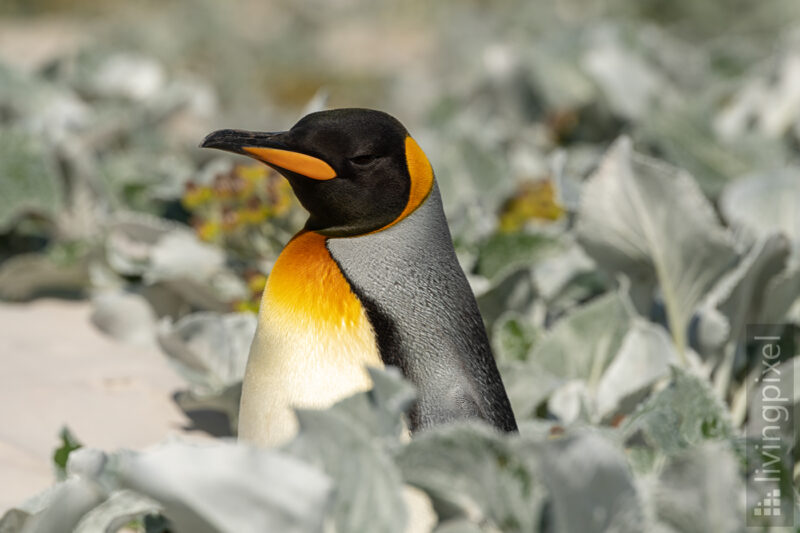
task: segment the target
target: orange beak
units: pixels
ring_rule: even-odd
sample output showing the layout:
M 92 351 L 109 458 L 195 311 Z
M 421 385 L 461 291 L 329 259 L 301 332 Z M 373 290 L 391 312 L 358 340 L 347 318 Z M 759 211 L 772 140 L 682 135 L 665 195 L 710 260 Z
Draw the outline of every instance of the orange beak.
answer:
M 336 177 L 336 172 L 327 162 L 311 155 L 289 149 L 285 142 L 285 132 L 272 133 L 225 129 L 213 132 L 206 137 L 200 146 L 204 148 L 213 148 L 235 153 L 243 154 L 263 162 L 279 170 L 285 170 L 315 180 L 329 180 Z

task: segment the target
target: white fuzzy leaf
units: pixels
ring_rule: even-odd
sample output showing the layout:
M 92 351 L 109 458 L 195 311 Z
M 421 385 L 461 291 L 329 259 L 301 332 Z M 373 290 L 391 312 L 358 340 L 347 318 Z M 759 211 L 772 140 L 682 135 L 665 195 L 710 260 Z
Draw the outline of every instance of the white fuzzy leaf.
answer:
M 728 447 L 720 443 L 706 443 L 669 460 L 661 472 L 658 485 L 652 489 L 658 519 L 675 530 L 687 533 L 705 533 L 713 531 L 735 532 L 744 530 L 745 511 L 742 505 L 744 486 L 739 475 L 739 461 Z
M 779 53 L 769 60 L 770 64 L 767 72 L 763 72 L 749 80 L 730 100 L 714 121 L 714 126 L 719 135 L 726 138 L 732 138 L 744 136 L 755 131 L 767 137 L 778 138 L 783 135 L 797 122 L 800 115 L 800 47 L 783 44 Z
M 13 508 L 6 510 L 0 519 L 0 532 L 5 533 L 21 533 L 26 524 L 30 519 L 30 514 L 18 508 Z
M 787 320 L 794 320 L 790 317 L 792 308 L 797 308 L 800 297 L 800 262 L 796 262 L 772 279 L 767 284 L 763 298 L 760 316 L 754 323 L 770 324 L 783 322 Z M 794 319 L 796 324 L 800 325 L 800 320 Z
M 159 218 L 138 213 L 124 213 L 116 217 L 108 231 L 105 244 L 107 262 L 114 271 L 127 276 L 142 276 L 146 284 L 164 284 L 184 300 L 197 307 L 221 312 L 230 308 L 230 302 L 247 296 L 246 285 L 225 266 L 225 253 L 220 248 L 201 242 L 188 227 Z
M 53 258 L 50 254 L 35 253 L 13 255 L 0 264 L 0 298 L 12 300 L 23 300 L 48 291 L 81 291 L 88 283 L 89 279 L 86 262 L 82 259 L 66 264 Z
M 533 273 L 536 286 L 540 294 L 547 300 L 552 300 L 573 279 L 580 274 L 589 272 L 595 269 L 594 263 L 579 246 L 573 244 L 563 252 L 550 257 L 546 257 L 535 265 Z
M 143 452 L 119 456 L 117 464 L 112 467 L 120 484 L 158 501 L 175 530 L 199 533 L 262 533 L 266 531 L 279 531 L 289 533 L 317 532 L 321 530 L 331 480 L 316 468 L 273 450 L 264 450 L 239 444 L 217 442 L 213 445 L 197 446 L 179 443 L 164 444 Z
M 100 330 L 117 339 L 140 345 L 153 342 L 155 333 L 156 319 L 155 313 L 145 298 L 140 295 L 123 291 L 106 291 L 95 296 L 92 301 L 93 309 L 90 319 Z
M 510 441 L 484 425 L 462 423 L 436 427 L 419 434 L 398 455 L 397 462 L 407 482 L 424 490 L 430 495 L 441 521 L 463 518 L 502 530 L 531 531 L 539 523 L 543 494 L 534 474 L 533 454 L 530 449 L 520 450 L 515 447 L 524 443 Z
M 2 126 L 0 130 L 0 137 L 4 138 L 0 146 L 0 232 L 8 232 L 21 216 L 31 213 L 50 218 L 55 218 L 58 212 L 64 208 L 64 194 L 56 162 L 40 137 L 32 135 L 20 128 L 9 128 Z
M 602 417 L 606 417 L 614 413 L 621 405 L 625 399 L 645 389 L 668 374 L 669 365 L 677 363 L 677 354 L 667 334 L 661 327 L 640 319 L 635 319 L 625 337 L 619 352 L 606 370 L 597 387 L 597 404 L 598 414 Z
M 241 381 L 257 323 L 255 315 L 248 313 L 234 313 L 223 315 L 210 312 L 202 312 L 185 316 L 173 324 L 168 320 L 162 321 L 158 327 L 158 340 L 161 347 L 181 374 L 194 386 L 205 392 L 220 392 L 229 386 Z
M 566 379 L 553 375 L 540 366 L 534 359 L 526 361 L 505 361 L 498 364 L 505 387 L 514 412 L 518 421 L 533 416 L 538 406 L 548 398 Z
M 166 233 L 156 241 L 150 252 L 150 267 L 145 273 L 145 279 L 149 284 L 165 280 L 186 279 L 201 282 L 207 280 L 223 267 L 225 262 L 224 252 L 219 248 L 203 243 L 192 234 L 181 231 Z
M 573 424 L 578 421 L 588 421 L 590 417 L 590 412 L 594 410 L 591 406 L 591 401 L 590 392 L 585 381 L 581 380 L 570 380 L 554 391 L 550 397 L 548 403 L 548 408 L 549 412 L 556 416 L 561 423 L 565 425 Z
M 548 405 L 552 413 L 560 417 L 561 422 L 571 422 L 581 417 L 593 419 L 597 416 L 595 404 L 598 384 L 619 350 L 630 326 L 633 315 L 629 301 L 619 293 L 610 293 L 576 309 L 559 320 L 552 329 L 537 342 L 525 361 L 501 361 L 500 368 L 513 407 L 518 417 L 529 417 L 541 403 L 557 391 Z
M 95 94 L 105 97 L 122 97 L 137 101 L 142 101 L 156 96 L 164 87 L 166 80 L 165 68 L 158 61 L 150 57 L 126 53 L 120 53 L 106 57 L 86 81 L 87 87 Z
M 112 493 L 109 498 L 86 514 L 75 528 L 74 533 L 103 533 L 116 532 L 136 518 L 148 514 L 160 512 L 161 508 L 155 501 L 129 490 L 123 490 Z
M 621 346 L 622 339 L 629 327 L 632 316 L 629 303 L 618 293 L 610 293 L 577 309 L 557 322 L 553 328 L 535 347 L 528 359 L 552 375 L 565 379 L 579 378 L 587 381 L 592 389 L 596 386 L 605 370 Z
M 403 416 L 411 407 L 416 397 L 416 391 L 414 386 L 403 378 L 399 370 L 395 367 L 390 366 L 383 369 L 368 367 L 368 371 L 372 380 L 373 386 L 369 391 L 357 393 L 338 402 L 331 409 L 349 416 L 373 436 L 382 438 L 389 437 L 398 437 L 405 428 Z
M 743 338 L 745 325 L 756 321 L 759 311 L 764 307 L 769 308 L 773 304 L 764 298 L 767 286 L 784 267 L 789 253 L 788 241 L 783 235 L 773 234 L 767 237 L 759 238 L 735 268 L 723 275 L 700 303 L 698 333 L 706 336 L 699 339 L 700 347 L 715 345 L 714 333 L 719 329 L 717 325 L 722 317 L 727 324 L 727 337 L 736 342 Z
M 495 357 L 499 362 L 507 362 L 526 359 L 531 347 L 542 333 L 533 325 L 533 318 L 513 311 L 508 311 L 499 317 L 493 325 L 491 335 L 492 346 Z
M 550 500 L 553 507 L 554 531 L 559 532 L 599 531 L 636 532 L 645 531 L 639 500 L 632 476 L 624 454 L 618 445 L 595 433 L 588 432 L 571 435 L 546 443 L 539 458 L 543 480 L 551 496 Z
M 47 496 L 48 502 L 47 506 L 27 520 L 23 529 L 22 533 L 71 533 L 84 515 L 105 500 L 105 495 L 93 482 L 80 478 L 71 478 L 54 486 L 54 488 Z
M 775 233 L 781 233 L 789 239 L 796 257 L 800 258 L 800 167 L 789 167 L 784 170 L 763 175 L 754 175 L 737 181 L 726 187 L 720 199 L 721 212 L 730 224 L 757 237 L 765 238 Z
M 627 119 L 633 120 L 642 119 L 651 109 L 658 97 L 662 97 L 669 89 L 667 80 L 632 49 L 620 42 L 618 37 L 599 32 L 594 45 L 588 49 L 582 60 L 582 65 L 597 84 L 614 112 Z
M 300 430 L 297 436 L 285 449 L 292 454 L 320 468 L 332 478 L 336 487 L 331 504 L 332 515 L 338 531 L 369 531 L 377 533 L 399 533 L 404 531 L 407 515 L 402 495 L 402 482 L 399 471 L 379 439 L 373 437 L 357 419 L 351 416 L 343 409 L 334 408 L 326 411 L 299 410 L 297 414 Z
M 679 367 L 672 367 L 672 379 L 669 385 L 640 404 L 635 412 L 625 420 L 621 428 L 623 435 L 628 438 L 640 432 L 649 446 L 667 454 L 672 454 L 707 440 L 719 440 L 731 438 L 733 431 L 730 415 L 727 408 L 717 397 L 706 380 L 683 370 Z
M 150 266 L 152 250 L 161 237 L 170 232 L 179 231 L 188 232 L 188 228 L 183 229 L 178 225 L 156 217 L 142 213 L 120 213 L 110 223 L 107 231 L 105 244 L 106 260 L 111 268 L 122 275 L 133 276 L 143 275 Z
M 687 325 L 696 305 L 713 282 L 732 263 L 736 256 L 730 237 L 717 221 L 712 207 L 689 175 L 658 161 L 634 153 L 629 139 L 624 137 L 616 141 L 584 188 L 578 223 L 579 238 L 587 251 L 604 269 L 625 272 L 634 283 L 641 279 L 657 278 L 667 311 L 671 331 L 680 351 L 684 352 Z

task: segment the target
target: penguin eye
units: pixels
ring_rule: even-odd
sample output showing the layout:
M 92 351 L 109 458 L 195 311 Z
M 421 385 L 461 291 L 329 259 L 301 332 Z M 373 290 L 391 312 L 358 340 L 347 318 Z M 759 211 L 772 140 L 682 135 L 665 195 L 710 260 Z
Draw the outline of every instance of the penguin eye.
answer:
M 374 155 L 370 154 L 366 154 L 348 158 L 354 164 L 360 166 L 364 166 L 369 164 L 376 160 L 378 157 Z

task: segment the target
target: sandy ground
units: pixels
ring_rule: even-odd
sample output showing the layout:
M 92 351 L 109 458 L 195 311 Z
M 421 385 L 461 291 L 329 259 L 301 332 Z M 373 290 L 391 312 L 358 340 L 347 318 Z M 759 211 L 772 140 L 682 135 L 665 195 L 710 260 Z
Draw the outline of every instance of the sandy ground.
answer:
M 124 447 L 138 449 L 180 433 L 191 422 L 172 401 L 172 394 L 186 385 L 169 365 L 156 346 L 139 347 L 121 344 L 105 336 L 93 327 L 89 320 L 90 306 L 88 302 L 45 299 L 24 304 L 0 304 L 0 514 L 53 483 L 52 454 L 57 446 L 60 428 L 65 425 L 86 445 L 106 450 Z
M 14 19 L 0 19 L 0 58 L 4 62 L 26 71 L 32 71 L 49 61 L 68 51 L 77 49 L 86 42 L 92 33 L 85 31 L 86 24 L 73 19 L 61 17 L 60 18 Z

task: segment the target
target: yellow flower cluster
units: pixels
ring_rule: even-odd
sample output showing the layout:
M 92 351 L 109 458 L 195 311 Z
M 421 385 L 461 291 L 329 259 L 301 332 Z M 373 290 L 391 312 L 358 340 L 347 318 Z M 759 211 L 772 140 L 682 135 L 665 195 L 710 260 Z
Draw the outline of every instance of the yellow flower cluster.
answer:
M 266 276 L 257 270 L 265 259 L 284 242 L 286 234 L 293 234 L 297 229 L 297 216 L 292 216 L 299 205 L 295 200 L 288 182 L 272 169 L 260 164 L 235 166 L 231 171 L 217 175 L 210 184 L 187 183 L 182 199 L 182 205 L 190 214 L 193 227 L 201 240 L 219 245 L 226 249 L 247 285 L 249 294 L 242 300 L 231 302 L 232 310 L 258 313 L 261 298 L 266 282 Z
M 500 232 L 509 233 L 521 230 L 527 222 L 532 220 L 549 221 L 554 221 L 562 217 L 565 211 L 561 205 L 556 201 L 553 183 L 548 179 L 522 183 L 512 197 L 508 199 L 501 209 L 499 220 Z
M 188 185 L 182 199 L 182 204 L 187 210 L 192 211 L 203 205 L 212 201 L 214 195 L 213 191 L 210 187 L 189 185 Z
M 211 185 L 199 185 L 192 182 L 188 182 L 181 202 L 185 209 L 191 213 L 193 224 L 200 238 L 209 242 L 222 243 L 226 237 L 251 227 L 257 226 L 272 218 L 284 216 L 293 206 L 293 198 L 289 184 L 274 171 L 263 165 L 238 165 L 230 172 L 216 176 Z

